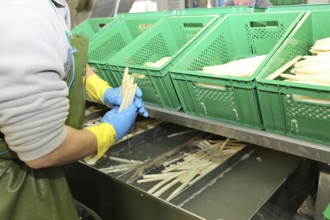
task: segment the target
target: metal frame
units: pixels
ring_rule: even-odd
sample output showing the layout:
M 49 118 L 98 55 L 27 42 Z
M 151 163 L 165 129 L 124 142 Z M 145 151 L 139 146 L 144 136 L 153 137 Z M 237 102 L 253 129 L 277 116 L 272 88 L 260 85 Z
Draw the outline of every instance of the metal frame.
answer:
M 236 139 L 268 148 L 307 158 L 326 163 L 330 163 L 330 146 L 320 144 L 301 140 L 285 136 L 285 135 L 276 134 L 260 130 L 249 128 L 242 126 L 238 126 L 226 123 L 208 119 L 170 110 L 163 109 L 158 107 L 147 105 L 147 107 L 150 117 L 152 117 L 166 121 L 182 125 L 188 127 Z

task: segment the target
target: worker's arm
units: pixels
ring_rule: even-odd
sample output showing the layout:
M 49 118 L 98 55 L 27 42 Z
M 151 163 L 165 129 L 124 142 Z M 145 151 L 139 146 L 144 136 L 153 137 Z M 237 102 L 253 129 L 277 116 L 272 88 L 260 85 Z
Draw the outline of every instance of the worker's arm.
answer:
M 87 156 L 96 152 L 97 148 L 97 141 L 96 137 L 92 132 L 85 130 L 78 130 L 67 126 L 67 135 L 62 144 L 55 150 L 44 156 L 38 159 L 30 161 L 26 161 L 25 163 L 32 168 L 41 168 L 58 165 L 62 165 L 71 162 L 79 160 Z
M 68 127 L 67 128 L 68 133 L 65 139 L 61 145 L 53 151 L 41 158 L 30 161 L 26 161 L 26 164 L 32 168 L 41 168 L 63 164 L 85 158 L 86 162 L 95 163 L 104 154 L 113 143 L 121 139 L 132 127 L 135 121 L 138 111 L 138 109 L 133 102 L 129 107 L 121 112 L 118 112 L 119 107 L 116 107 L 104 115 L 99 125 L 89 127 L 84 130 L 78 130 Z
M 3 31 L 0 43 L 0 129 L 11 151 L 16 152 L 19 158 L 33 168 L 39 168 L 58 165 L 81 159 L 90 154 L 99 153 L 99 147 L 112 145 L 119 136 L 119 128 L 127 131 L 131 124 L 127 123 L 122 126 L 123 117 L 116 113 L 110 118 L 120 118 L 114 122 L 118 125 L 110 124 L 106 120 L 95 129 L 81 131 L 66 127 L 65 122 L 69 111 L 68 87 L 64 79 L 66 75 L 64 65 L 67 61 L 69 46 L 64 30 L 63 23 L 59 21 L 58 16 L 47 1 L 33 1 L 28 4 L 17 3 L 9 7 L 0 7 L 0 25 Z M 26 19 L 16 19 L 17 12 Z M 132 115 L 137 114 L 133 111 Z

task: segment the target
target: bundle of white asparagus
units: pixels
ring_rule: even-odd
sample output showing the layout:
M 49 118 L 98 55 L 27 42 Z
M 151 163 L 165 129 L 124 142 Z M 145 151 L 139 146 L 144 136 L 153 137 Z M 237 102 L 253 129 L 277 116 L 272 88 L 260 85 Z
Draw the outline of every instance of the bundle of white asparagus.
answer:
M 185 152 L 171 158 L 163 164 L 164 168 L 161 172 L 162 173 L 143 175 L 143 179 L 138 180 L 137 183 L 158 182 L 152 188 L 148 190 L 148 193 L 158 197 L 170 189 L 174 189 L 166 200 L 169 201 L 172 199 L 188 186 L 196 182 L 222 163 L 228 158 L 246 146 L 246 144 L 228 138 L 225 140 L 205 140 L 197 145 L 197 149 L 189 153 Z
M 264 60 L 267 55 L 263 55 L 259 56 L 256 56 L 248 58 L 236 60 L 223 64 L 219 65 L 209 66 L 205 66 L 202 71 L 202 72 L 211 74 L 217 76 L 231 76 L 246 77 L 250 77 L 256 70 Z
M 159 68 L 163 66 L 166 62 L 172 58 L 170 57 L 166 57 L 162 58 L 159 60 L 155 62 L 146 62 L 144 65 L 144 66 L 149 67 L 154 67 Z
M 302 56 L 298 56 L 293 59 L 281 67 L 273 73 L 266 78 L 271 80 L 276 78 L 279 76 L 286 79 L 286 81 L 308 84 L 327 86 L 330 86 L 330 38 L 317 40 L 310 50 L 314 55 Z M 293 67 L 290 72 L 291 74 L 285 72 L 292 67 Z
M 138 84 L 134 83 L 134 78 L 129 75 L 128 73 L 128 69 L 126 66 L 122 80 L 121 91 L 122 102 L 119 108 L 118 112 L 120 112 L 124 110 L 129 106 L 131 105 L 134 99 L 136 91 L 137 85 Z

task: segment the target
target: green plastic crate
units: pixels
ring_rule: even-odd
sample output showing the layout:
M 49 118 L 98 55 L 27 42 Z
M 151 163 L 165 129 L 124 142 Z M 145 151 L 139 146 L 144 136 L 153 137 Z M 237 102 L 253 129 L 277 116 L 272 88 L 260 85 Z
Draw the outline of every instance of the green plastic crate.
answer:
M 71 32 L 74 34 L 84 36 L 90 38 L 96 34 L 98 32 L 104 27 L 108 24 L 112 22 L 115 19 L 113 18 L 91 18 L 84 21 L 74 28 L 73 28 Z
M 300 100 L 298 96 L 304 96 L 330 101 L 330 88 L 324 86 L 310 85 L 284 81 L 279 79 L 273 80 L 267 80 L 266 77 L 290 60 L 299 55 L 305 55 L 309 54 L 309 50 L 316 40 L 330 36 L 330 11 L 316 11 L 312 12 L 308 12 L 288 37 L 281 47 L 273 54 L 272 58 L 257 78 L 257 87 L 262 116 L 265 128 L 267 131 L 286 135 L 292 137 L 328 145 L 330 144 L 330 137 L 329 133 L 330 121 L 330 104 L 314 103 Z
M 186 47 L 217 20 L 219 16 L 214 15 L 210 16 L 184 16 L 164 18 L 151 29 L 147 32 L 137 38 L 135 42 L 124 49 L 108 63 L 111 74 L 116 76 L 116 78 L 122 78 L 125 67 L 129 67 L 129 71 L 135 78 L 135 80 L 143 93 L 143 100 L 148 104 L 173 110 L 179 110 L 181 107 L 169 74 L 169 69 L 175 62 L 176 58 L 180 56 Z M 161 67 L 147 67 L 143 65 L 147 62 L 155 62 L 164 57 L 172 57 Z M 118 83 L 120 85 L 121 79 Z
M 262 125 L 261 117 L 256 92 L 255 78 L 265 63 L 269 60 L 270 56 L 268 55 L 252 76 L 248 78 L 228 76 L 219 77 L 201 72 L 204 66 L 211 66 L 225 63 L 242 58 L 268 54 L 277 49 L 304 14 L 300 12 L 290 13 L 272 13 L 266 14 L 262 13 L 229 15 L 219 22 L 201 39 L 193 45 L 171 70 L 170 73 L 184 111 L 186 113 L 217 120 L 249 127 L 261 129 Z
M 291 5 L 306 4 L 307 2 L 307 0 L 270 0 L 273 5 Z
M 330 8 L 330 4 L 307 4 L 303 5 L 293 5 L 275 6 L 271 6 L 266 9 L 266 12 L 285 11 L 300 11 L 317 10 L 329 10 Z
M 161 19 L 156 17 L 152 17 L 148 18 L 123 18 L 117 19 L 112 22 L 108 25 L 101 31 L 90 39 L 88 53 L 88 62 L 92 67 L 96 68 L 96 73 L 104 79 L 110 84 L 115 87 L 120 85 L 114 76 L 109 73 L 106 63 L 114 56 L 133 41 L 141 34 L 145 31 L 153 27 L 153 25 Z
M 324 219 L 325 220 L 330 220 L 330 203 L 329 203 L 323 213 Z

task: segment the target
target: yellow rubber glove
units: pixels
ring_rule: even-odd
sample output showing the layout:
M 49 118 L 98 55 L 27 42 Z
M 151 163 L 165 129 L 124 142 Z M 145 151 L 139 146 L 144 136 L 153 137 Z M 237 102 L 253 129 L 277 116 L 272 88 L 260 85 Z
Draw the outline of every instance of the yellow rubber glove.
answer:
M 103 96 L 106 90 L 110 88 L 111 88 L 108 84 L 107 82 L 100 78 L 97 74 L 90 75 L 87 79 L 85 83 L 85 88 L 88 98 L 99 103 L 103 103 Z
M 116 132 L 112 125 L 108 123 L 101 123 L 98 125 L 88 127 L 84 129 L 90 131 L 96 136 L 98 145 L 97 146 L 97 152 L 95 155 L 91 155 L 85 158 L 84 157 L 85 162 L 92 165 L 96 163 L 104 154 L 116 140 Z

